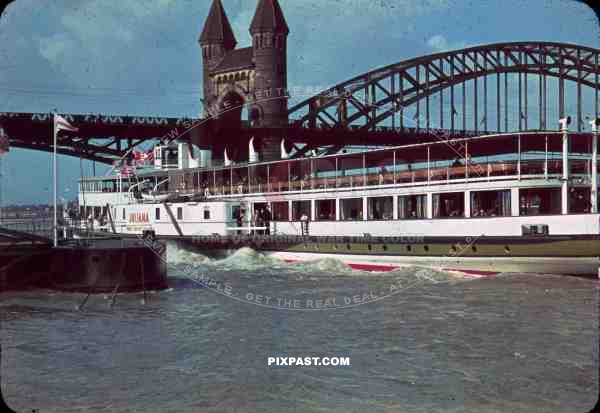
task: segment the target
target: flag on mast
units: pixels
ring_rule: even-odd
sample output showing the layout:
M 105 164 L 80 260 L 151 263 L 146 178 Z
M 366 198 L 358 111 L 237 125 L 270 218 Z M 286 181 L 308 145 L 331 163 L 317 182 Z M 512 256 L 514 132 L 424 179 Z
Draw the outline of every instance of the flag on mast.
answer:
M 59 131 L 64 130 L 73 132 L 77 132 L 80 130 L 79 129 L 70 124 L 66 119 L 61 116 L 55 113 L 54 118 L 54 124 L 55 132 L 58 133 Z
M 53 202 L 53 230 L 54 246 L 58 247 L 58 222 L 57 207 L 58 185 L 58 180 L 57 175 L 58 171 L 57 158 L 57 147 L 58 133 L 63 130 L 74 132 L 78 132 L 79 129 L 70 124 L 68 121 L 61 116 L 55 113 L 54 115 L 53 130 Z

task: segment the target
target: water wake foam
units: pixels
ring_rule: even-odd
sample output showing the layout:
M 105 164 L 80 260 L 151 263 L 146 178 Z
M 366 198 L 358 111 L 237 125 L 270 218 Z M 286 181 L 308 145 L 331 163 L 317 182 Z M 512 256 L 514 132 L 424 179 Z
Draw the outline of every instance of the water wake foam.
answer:
M 326 275 L 363 276 L 367 274 L 374 276 L 382 276 L 399 278 L 420 277 L 425 281 L 448 282 L 466 280 L 472 278 L 461 273 L 453 271 L 449 272 L 443 269 L 430 269 L 423 267 L 407 265 L 387 273 L 374 273 L 352 269 L 340 259 L 330 257 L 304 262 L 299 262 L 290 264 L 247 247 L 241 248 L 232 252 L 224 258 L 212 258 L 197 252 L 193 252 L 179 247 L 173 243 L 167 243 L 167 255 L 169 263 L 176 265 L 204 266 L 210 269 L 249 271 L 261 270 L 270 272 L 274 270 L 286 270 L 290 272 L 297 272 L 314 275 Z
M 210 258 L 200 253 L 190 251 L 185 249 L 179 248 L 176 244 L 169 242 L 167 245 L 167 260 L 170 264 L 174 265 L 178 265 L 185 264 L 189 265 L 206 264 L 212 261 Z
M 289 267 L 305 272 L 312 272 L 345 275 L 350 275 L 364 272 L 354 270 L 340 260 L 335 258 L 325 258 L 299 263 L 289 264 Z

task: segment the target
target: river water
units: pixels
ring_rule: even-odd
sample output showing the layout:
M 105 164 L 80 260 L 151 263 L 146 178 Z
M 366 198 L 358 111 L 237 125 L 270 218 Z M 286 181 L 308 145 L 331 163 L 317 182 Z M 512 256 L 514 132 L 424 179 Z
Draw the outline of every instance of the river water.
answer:
M 79 312 L 84 295 L 44 291 L 0 294 L 2 361 L 2 391 L 10 407 L 19 412 L 237 412 L 580 412 L 591 409 L 598 393 L 598 343 L 597 284 L 595 280 L 553 276 L 508 274 L 486 279 L 472 279 L 441 272 L 430 278 L 419 277 L 418 269 L 410 268 L 382 275 L 353 271 L 333 260 L 290 266 L 245 249 L 221 261 L 169 247 L 170 290 L 148 293 L 145 305 L 140 294 L 118 295 L 111 309 L 109 295 L 92 296 Z M 267 357 L 349 357 L 351 366 L 268 366 Z M 201 286 L 196 278 L 214 278 L 216 292 Z M 332 306 L 318 310 L 309 309 L 306 301 L 318 302 Z M 258 295 L 263 306 L 270 296 L 269 307 L 255 305 Z M 220 291 L 227 286 L 229 296 Z M 301 308 L 293 309 L 295 299 Z

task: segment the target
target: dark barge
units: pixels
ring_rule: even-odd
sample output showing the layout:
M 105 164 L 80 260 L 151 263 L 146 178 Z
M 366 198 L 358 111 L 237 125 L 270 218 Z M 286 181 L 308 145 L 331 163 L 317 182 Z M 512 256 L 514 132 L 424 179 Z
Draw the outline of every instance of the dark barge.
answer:
M 64 291 L 94 293 L 115 292 L 133 292 L 149 290 L 158 290 L 167 288 L 165 255 L 166 251 L 165 245 L 157 242 L 150 245 L 139 239 L 125 239 L 114 237 L 69 240 L 54 248 L 49 240 L 43 237 L 10 230 L 0 229 L 0 291 L 7 291 L 37 289 L 50 289 Z

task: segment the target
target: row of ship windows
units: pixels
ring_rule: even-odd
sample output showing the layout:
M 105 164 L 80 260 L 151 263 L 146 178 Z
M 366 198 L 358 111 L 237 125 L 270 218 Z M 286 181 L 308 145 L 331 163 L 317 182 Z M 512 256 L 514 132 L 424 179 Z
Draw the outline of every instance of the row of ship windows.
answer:
M 452 245 L 449 250 L 448 253 L 452 255 L 456 254 L 458 252 L 462 252 L 466 249 L 458 245 Z M 409 244 L 404 247 L 406 252 L 410 253 L 414 252 L 415 253 L 419 252 L 420 245 L 413 246 Z M 505 244 L 504 249 L 504 253 L 508 255 L 511 253 L 511 247 Z M 429 245 L 422 245 L 422 251 L 426 253 L 430 251 Z M 471 245 L 470 248 L 473 253 L 477 253 L 479 248 L 475 245 Z M 350 243 L 345 245 L 346 250 L 351 251 L 353 246 Z M 314 250 L 320 250 L 321 246 L 318 244 L 313 244 Z M 368 244 L 367 249 L 372 252 L 374 248 L 372 244 Z M 388 246 L 384 244 L 381 248 L 382 251 L 388 251 Z M 339 251 L 340 247 L 338 244 L 334 244 L 332 248 Z M 304 249 L 310 249 L 309 244 L 305 243 L 303 246 Z
M 314 220 L 319 221 L 363 221 L 366 212 L 367 220 L 394 220 L 394 196 L 384 196 L 382 197 L 368 197 L 365 212 L 362 198 L 340 199 L 338 204 L 335 199 L 314 200 Z M 532 189 L 519 189 L 519 215 L 524 216 L 561 214 L 561 188 L 534 188 Z M 474 191 L 470 193 L 470 217 L 494 217 L 511 216 L 511 190 L 498 190 L 496 191 Z M 432 194 L 431 209 L 433 218 L 465 217 L 465 197 L 463 192 Z M 291 210 L 288 201 L 271 203 L 272 219 L 276 221 L 299 221 L 304 217 L 311 217 L 311 200 L 291 201 Z M 427 195 L 410 195 L 408 196 L 399 196 L 397 202 L 397 219 L 427 219 Z M 568 201 L 569 213 L 587 213 L 591 212 L 590 188 L 571 188 Z M 256 203 L 255 208 L 266 207 Z
M 519 189 L 519 215 L 524 216 L 561 214 L 561 188 L 535 188 L 533 189 Z M 474 191 L 470 193 L 470 217 L 494 217 L 511 216 L 511 190 L 500 190 L 498 191 Z M 319 221 L 362 221 L 364 217 L 363 198 L 339 199 L 339 218 L 337 212 L 338 205 L 335 199 L 314 200 L 314 220 Z M 432 194 L 432 218 L 465 217 L 465 199 L 463 191 L 454 193 Z M 281 222 L 290 221 L 302 221 L 303 217 L 311 218 L 311 200 L 291 201 L 291 211 L 289 201 L 271 202 L 270 207 L 272 220 Z M 408 196 L 399 196 L 397 202 L 397 219 L 427 219 L 427 195 L 410 195 Z M 394 198 L 389 196 L 367 198 L 367 220 L 394 220 Z M 590 213 L 590 188 L 570 188 L 568 206 L 569 213 Z M 180 221 L 184 219 L 184 207 L 176 207 L 176 219 Z M 203 209 L 203 220 L 211 220 L 211 212 L 209 206 Z M 254 203 L 254 209 L 266 211 L 268 204 Z M 155 221 L 161 221 L 161 208 L 155 208 L 154 217 Z M 239 219 L 240 207 L 233 211 L 232 219 Z M 126 209 L 122 208 L 122 219 L 126 220 Z

